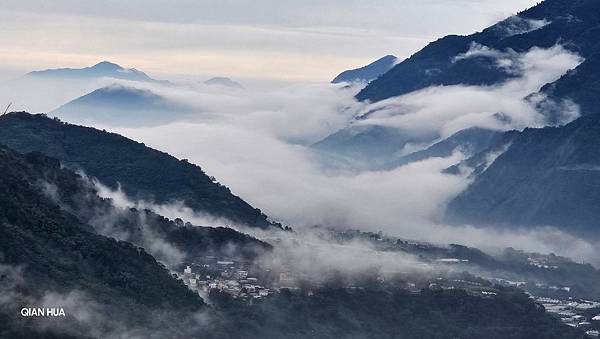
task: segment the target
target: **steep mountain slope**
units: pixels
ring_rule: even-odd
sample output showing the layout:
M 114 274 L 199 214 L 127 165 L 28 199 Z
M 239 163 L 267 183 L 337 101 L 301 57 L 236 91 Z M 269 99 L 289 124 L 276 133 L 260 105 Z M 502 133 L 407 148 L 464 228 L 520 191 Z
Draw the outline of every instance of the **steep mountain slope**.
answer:
M 505 80 L 515 75 L 493 66 L 493 61 L 484 56 L 459 60 L 454 59 L 457 55 L 467 53 L 474 43 L 502 51 L 509 48 L 517 52 L 523 52 L 535 47 L 548 48 L 558 43 L 586 58 L 600 52 L 600 42 L 595 38 L 600 27 L 600 4 L 594 0 L 547 0 L 532 8 L 482 31 L 469 36 L 448 36 L 430 44 L 422 50 L 397 65 L 381 77 L 371 83 L 356 96 L 360 100 L 378 101 L 435 85 L 453 85 L 457 84 L 480 85 L 491 85 Z M 579 67 L 589 67 L 584 63 Z
M 102 88 L 70 101 L 50 113 L 66 121 L 88 125 L 99 124 L 103 125 L 132 126 L 155 125 L 166 123 L 185 116 L 191 113 L 193 109 L 182 104 L 176 103 L 147 89 L 141 89 L 133 87 L 113 84 Z
M 71 68 L 51 69 L 39 71 L 33 71 L 26 74 L 26 77 L 39 78 L 60 78 L 65 79 L 100 78 L 104 77 L 125 80 L 147 82 L 153 82 L 166 84 L 167 82 L 153 79 L 143 72 L 132 68 L 126 69 L 117 64 L 106 61 L 102 61 L 95 65 L 83 68 Z
M 84 285 L 89 284 L 91 288 L 100 281 L 124 295 L 151 306 L 165 303 L 187 305 L 197 303 L 188 291 L 171 278 L 170 274 L 151 257 L 143 251 L 130 244 L 103 237 L 92 233 L 90 226 L 80 223 L 78 219 L 62 210 L 49 198 L 42 193 L 41 186 L 46 179 L 59 180 L 72 180 L 71 174 L 61 170 L 58 161 L 46 157 L 40 153 L 31 153 L 23 157 L 2 146 L 0 150 L 0 164 L 2 173 L 0 184 L 2 188 L 0 216 L 2 223 L 2 263 L 12 265 L 27 264 L 26 274 L 37 280 L 41 284 L 61 289 L 74 287 L 75 283 Z M 80 281 L 70 279 L 60 280 L 70 274 L 81 274 Z M 131 282 L 123 284 L 125 278 L 125 272 L 131 273 Z M 163 284 L 168 288 L 167 292 L 156 288 Z M 137 288 L 129 288 L 129 283 Z M 100 290 L 105 287 L 97 286 Z
M 482 31 L 468 36 L 448 36 L 430 44 L 416 54 L 400 63 L 370 84 L 357 95 L 357 99 L 369 102 L 383 101 L 374 105 L 370 112 L 380 110 L 393 112 L 394 103 L 383 100 L 435 86 L 461 85 L 484 86 L 505 84 L 509 80 L 517 80 L 523 73 L 502 65 L 500 55 L 510 55 L 509 59 L 536 48 L 549 48 L 558 45 L 584 58 L 584 61 L 559 79 L 548 84 L 541 83 L 521 94 L 523 98 L 536 105 L 548 124 L 564 123 L 566 117 L 572 117 L 571 110 L 566 110 L 566 105 L 577 104 L 583 116 L 597 113 L 600 94 L 600 76 L 598 71 L 600 63 L 600 42 L 595 38 L 600 30 L 600 5 L 595 0 L 546 0 L 535 7 L 520 13 Z M 373 164 L 372 168 L 390 168 L 380 165 L 390 158 L 403 157 L 407 151 L 404 146 L 426 145 L 438 139 L 441 135 L 413 136 L 410 130 L 395 131 L 390 127 L 382 127 L 375 120 L 376 127 L 368 127 L 352 124 L 315 144 L 315 148 L 360 162 Z M 396 108 L 399 117 L 412 109 L 409 105 Z M 356 118 L 363 120 L 370 118 L 366 115 Z M 507 60 L 514 65 L 514 60 Z
M 44 191 L 62 208 L 78 218 L 82 223 L 92 226 L 94 231 L 99 234 L 120 240 L 127 241 L 144 248 L 152 255 L 174 270 L 183 261 L 194 261 L 201 257 L 210 256 L 236 258 L 244 261 L 253 259 L 270 251 L 272 246 L 247 235 L 226 227 L 204 227 L 185 222 L 180 218 L 170 220 L 147 209 L 141 210 L 123 206 L 116 206 L 112 199 L 101 198 L 95 185 L 88 178 L 72 173 L 65 169 L 62 175 L 51 178 L 46 177 L 43 185 Z M 48 170 L 59 171 L 58 162 L 55 168 L 49 166 Z
M 181 201 L 194 210 L 245 225 L 264 228 L 273 226 L 262 213 L 231 193 L 229 189 L 215 182 L 197 166 L 153 149 L 119 135 L 105 132 L 90 128 L 66 124 L 40 115 L 31 115 L 27 113 L 13 113 L 0 117 L 0 142 L 20 152 L 38 151 L 58 159 L 67 165 L 83 169 L 89 175 L 97 178 L 104 184 L 114 189 L 120 186 L 127 195 L 135 199 L 143 199 L 161 204 Z
M 355 69 L 345 71 L 341 73 L 332 80 L 332 83 L 340 83 L 345 82 L 349 83 L 356 82 L 361 82 L 368 83 L 376 79 L 394 67 L 398 59 L 392 55 L 388 55 L 379 59 L 368 65 Z
M 558 128 L 528 129 L 516 137 L 505 152 L 498 157 L 489 167 L 476 177 L 468 189 L 453 200 L 448 207 L 448 218 L 454 222 L 496 225 L 552 225 L 587 237 L 598 238 L 598 221 L 600 217 L 600 154 L 598 150 L 600 146 L 600 117 L 596 115 L 581 118 L 566 126 Z
M 47 181 L 71 183 L 75 174 L 60 168 L 58 161 L 35 152 L 24 156 L 0 146 L 0 235 L 0 290 L 4 298 L 0 301 L 2 317 L 11 319 L 0 328 L 0 334 L 11 333 L 12 328 L 24 327 L 32 333 L 37 329 L 54 332 L 52 323 L 43 326 L 44 320 L 35 322 L 19 316 L 19 309 L 25 305 L 32 307 L 40 307 L 50 299 L 60 298 L 48 307 L 65 307 L 67 312 L 79 312 L 67 295 L 77 295 L 78 302 L 88 305 L 86 310 L 91 315 L 101 305 L 126 317 L 128 310 L 138 310 L 130 314 L 130 321 L 138 321 L 153 310 L 167 310 L 173 312 L 193 312 L 201 309 L 204 304 L 201 299 L 172 277 L 168 270 L 142 249 L 129 243 L 116 240 L 92 233 L 92 227 L 82 223 L 73 215 L 63 210 L 42 189 Z M 57 337 L 80 330 L 85 331 L 79 315 L 70 314 L 57 328 Z
M 0 336 L 37 338 L 48 337 L 123 337 L 133 333 L 142 337 L 275 338 L 304 337 L 330 338 L 344 334 L 369 338 L 384 338 L 441 337 L 435 333 L 445 333 L 444 337 L 503 337 L 526 338 L 536 334 L 551 338 L 579 338 L 582 332 L 561 324 L 520 291 L 488 285 L 497 295 L 490 297 L 475 296 L 463 291 L 424 290 L 418 293 L 388 286 L 360 289 L 328 288 L 316 290 L 313 295 L 286 290 L 254 305 L 232 300 L 223 295 L 210 295 L 214 304 L 210 309 L 179 281 L 172 278 L 167 270 L 141 248 L 92 233 L 93 227 L 80 222 L 83 211 L 72 214 L 65 210 L 81 202 L 89 213 L 106 214 L 101 200 L 83 198 L 87 193 L 78 175 L 60 166 L 58 161 L 36 152 L 23 156 L 0 146 L 0 226 L 0 291 L 5 298 L 0 299 L 0 319 L 4 324 L 0 329 Z M 51 320 L 19 317 L 19 307 L 24 304 L 64 307 L 68 317 L 57 322 Z M 92 211 L 89 201 L 95 201 L 97 208 Z M 398 316 L 409 320 L 398 323 Z
M 589 115 L 600 113 L 600 51 L 588 57 L 584 63 L 574 70 L 567 73 L 557 81 L 543 87 L 541 92 L 547 95 L 552 99 L 570 99 L 579 105 L 582 114 Z M 596 31 L 600 35 L 600 28 Z

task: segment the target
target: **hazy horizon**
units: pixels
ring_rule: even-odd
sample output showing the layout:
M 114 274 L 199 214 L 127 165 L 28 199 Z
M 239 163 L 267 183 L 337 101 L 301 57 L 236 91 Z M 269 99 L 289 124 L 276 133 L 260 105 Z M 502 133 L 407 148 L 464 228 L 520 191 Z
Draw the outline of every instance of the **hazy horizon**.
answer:
M 387 54 L 393 54 L 402 59 L 419 50 L 429 42 L 448 34 L 470 34 L 536 3 L 532 0 L 513 0 L 500 3 L 487 0 L 468 0 L 456 1 L 438 0 L 397 2 L 386 0 L 366 3 L 359 1 L 316 1 L 297 3 L 285 1 L 182 1 L 166 4 L 159 1 L 107 1 L 100 4 L 67 0 L 53 1 L 51 5 L 41 0 L 8 1 L 0 5 L 0 36 L 5 42 L 0 49 L 0 79 L 9 80 L 32 70 L 67 67 L 84 67 L 106 60 L 142 70 L 155 77 L 172 78 L 226 76 L 239 79 L 263 79 L 293 81 L 327 81 L 345 69 L 359 67 Z

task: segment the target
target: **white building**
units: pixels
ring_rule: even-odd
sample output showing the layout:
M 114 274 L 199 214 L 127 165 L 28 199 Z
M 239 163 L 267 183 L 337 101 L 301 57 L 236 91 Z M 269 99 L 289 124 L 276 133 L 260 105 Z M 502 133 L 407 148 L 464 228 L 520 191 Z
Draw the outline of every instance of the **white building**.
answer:
M 590 330 L 585 333 L 589 336 L 594 337 L 598 337 L 600 336 L 600 332 L 596 330 Z
M 192 270 L 190 266 L 187 266 L 184 270 L 184 277 L 188 278 L 189 279 L 192 275 Z

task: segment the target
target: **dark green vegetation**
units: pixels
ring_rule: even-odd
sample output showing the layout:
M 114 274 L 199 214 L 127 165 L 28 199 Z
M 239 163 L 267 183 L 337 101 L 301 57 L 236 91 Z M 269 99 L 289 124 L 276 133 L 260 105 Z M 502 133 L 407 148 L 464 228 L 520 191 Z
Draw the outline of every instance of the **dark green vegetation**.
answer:
M 203 256 L 210 256 L 239 258 L 245 260 L 251 260 L 270 251 L 273 247 L 267 243 L 258 240 L 248 235 L 241 233 L 229 228 L 220 227 L 216 228 L 207 227 L 186 226 L 182 227 L 171 228 L 166 235 L 166 241 L 172 244 L 185 253 L 188 260 Z
M 253 305 L 233 301 L 222 295 L 214 295 L 215 306 L 207 308 L 199 297 L 190 291 L 142 248 L 93 233 L 98 225 L 89 226 L 83 222 L 111 212 L 111 228 L 135 233 L 135 228 L 153 224 L 152 229 L 181 246 L 195 250 L 194 241 L 209 237 L 213 245 L 222 239 L 243 243 L 250 238 L 231 230 L 200 228 L 197 234 L 180 220 L 171 221 L 147 211 L 123 210 L 119 216 L 107 208 L 108 200 L 85 197 L 94 193 L 81 177 L 60 165 L 58 161 L 39 153 L 20 155 L 2 146 L 0 150 L 0 287 L 3 297 L 0 319 L 5 325 L 0 330 L 1 337 L 53 338 L 120 336 L 134 334 L 144 337 L 263 338 L 330 338 L 335 337 L 392 338 L 501 337 L 524 338 L 540 336 L 544 337 L 577 338 L 581 333 L 560 324 L 520 292 L 498 289 L 499 295 L 492 298 L 483 298 L 459 291 L 425 291 L 415 294 L 389 286 L 373 290 L 330 288 L 315 291 L 312 297 L 299 292 L 285 292 Z M 53 300 L 54 306 L 65 307 L 67 318 L 53 319 L 21 318 L 18 312 L 22 306 L 37 307 L 44 301 Z M 138 218 L 147 220 L 143 226 L 138 223 Z M 91 318 L 77 316 L 89 312 Z M 86 214 L 83 207 L 95 210 Z
M 117 293 L 148 306 L 167 305 L 184 307 L 199 303 L 181 284 L 173 280 L 167 270 L 142 249 L 125 242 L 121 242 L 92 233 L 91 227 L 81 223 L 75 216 L 64 211 L 54 201 L 42 194 L 39 186 L 44 179 L 72 180 L 74 175 L 67 171 L 61 170 L 58 162 L 39 153 L 32 153 L 23 157 L 5 148 L 0 148 L 0 155 L 0 197 L 1 247 L 3 263 L 14 266 L 25 265 L 25 275 L 45 286 L 59 290 L 83 287 L 90 291 L 97 291 L 99 295 Z
M 119 241 L 93 233 L 91 227 L 82 223 L 73 215 L 63 210 L 49 197 L 42 193 L 41 185 L 45 182 L 73 181 L 76 176 L 71 172 L 61 169 L 58 161 L 36 152 L 22 156 L 2 146 L 0 154 L 0 265 L 3 270 L 0 275 L 2 295 L 11 297 L 9 304 L 3 307 L 4 317 L 18 317 L 9 323 L 16 327 L 27 321 L 18 316 L 20 308 L 26 306 L 36 307 L 48 292 L 64 295 L 77 290 L 108 308 L 122 311 L 137 310 L 130 315 L 133 322 L 142 311 L 162 309 L 190 312 L 198 310 L 203 306 L 203 301 L 170 275 L 169 271 L 143 249 L 126 242 Z M 11 328 L 1 328 L 10 333 Z
M 121 209 L 113 206 L 110 200 L 100 199 L 92 192 L 86 196 L 80 194 L 74 195 L 78 200 L 76 206 L 63 204 L 63 207 L 73 211 L 78 218 L 93 226 L 97 233 L 127 241 L 147 249 L 152 255 L 173 265 L 177 264 L 165 256 L 165 250 L 174 250 L 182 255 L 177 261 L 194 261 L 201 257 L 210 256 L 216 256 L 220 258 L 233 258 L 237 260 L 250 261 L 272 250 L 272 246 L 248 235 L 225 227 L 209 227 L 195 226 L 178 218 L 174 220 L 170 220 L 149 210 L 138 210 L 134 208 Z
M 0 337 L 19 337 L 35 338 L 53 334 L 58 337 L 87 334 L 100 337 L 129 332 L 162 333 L 167 336 L 183 337 L 193 331 L 207 335 L 208 324 L 199 327 L 196 312 L 202 311 L 202 317 L 209 317 L 211 311 L 205 309 L 202 299 L 170 274 L 168 270 L 151 255 L 155 250 L 152 245 L 161 244 L 161 249 L 173 248 L 186 255 L 182 260 L 209 255 L 234 257 L 244 260 L 251 260 L 271 249 L 270 245 L 228 228 L 195 227 L 178 219 L 172 221 L 147 210 L 123 209 L 113 206 L 110 200 L 98 197 L 94 187 L 84 178 L 61 166 L 59 161 L 36 152 L 22 155 L 0 145 L 0 261 L 0 293 L 10 298 L 0 300 L 0 320 L 9 325 L 0 330 Z M 20 307 L 38 307 L 47 299 L 56 300 L 48 306 L 64 307 L 68 318 L 55 320 L 26 318 L 19 317 Z M 91 314 L 93 322 L 76 317 L 86 312 Z M 140 246 L 149 246 L 148 252 Z
M 532 8 L 482 31 L 468 36 L 448 36 L 430 44 L 422 50 L 397 65 L 391 70 L 370 84 L 356 96 L 360 100 L 378 101 L 435 85 L 493 85 L 514 76 L 494 66 L 493 61 L 488 58 L 482 57 L 453 61 L 454 57 L 468 51 L 474 43 L 503 51 L 509 48 L 519 53 L 527 51 L 533 47 L 548 48 L 559 43 L 587 59 L 576 71 L 560 80 L 560 88 L 555 94 L 559 96 L 575 93 L 578 99 L 586 98 L 596 102 L 600 88 L 598 84 L 598 73 L 590 73 L 589 70 L 597 69 L 600 47 L 597 37 L 600 31 L 600 4 L 595 0 L 547 0 Z M 549 24 L 537 30 L 529 30 L 527 20 L 547 20 Z M 578 76 L 578 70 L 587 75 Z M 572 80 L 585 80 L 583 83 Z
M 216 228 L 195 226 L 178 218 L 174 220 L 170 220 L 149 210 L 139 210 L 132 208 L 115 206 L 112 200 L 100 198 L 94 185 L 87 179 L 67 169 L 61 169 L 58 160 L 46 157 L 39 152 L 28 155 L 29 159 L 35 155 L 40 161 L 37 171 L 37 188 L 63 209 L 76 217 L 80 222 L 99 234 L 130 242 L 147 249 L 151 254 L 155 255 L 152 246 L 159 242 L 180 252 L 185 256 L 181 259 L 193 260 L 200 256 L 213 255 L 221 257 L 234 257 L 246 260 L 251 260 L 264 253 L 271 250 L 271 246 L 254 238 L 229 228 L 220 227 Z M 29 176 L 35 178 L 34 173 Z
M 161 204 L 181 201 L 194 210 L 230 220 L 247 226 L 265 228 L 274 226 L 259 209 L 254 208 L 232 193 L 228 188 L 217 183 L 203 172 L 201 168 L 184 160 L 179 160 L 167 154 L 150 148 L 122 136 L 90 128 L 66 124 L 42 115 L 31 115 L 27 113 L 11 113 L 0 118 L 0 142 L 22 153 L 37 151 L 58 159 L 67 166 L 83 169 L 87 175 L 95 177 L 104 184 L 115 190 L 120 186 L 127 195 L 134 199 L 143 199 Z
M 585 338 L 580 331 L 560 324 L 559 320 L 545 314 L 543 307 L 535 304 L 522 291 L 498 288 L 498 295 L 488 298 L 475 297 L 461 290 L 435 291 L 425 289 L 420 294 L 394 289 L 342 289 L 333 287 L 315 291 L 311 297 L 299 292 L 283 292 L 279 295 L 252 306 L 241 305 L 223 296 L 212 296 L 226 315 L 228 332 L 230 338 L 411 338 L 544 338 Z

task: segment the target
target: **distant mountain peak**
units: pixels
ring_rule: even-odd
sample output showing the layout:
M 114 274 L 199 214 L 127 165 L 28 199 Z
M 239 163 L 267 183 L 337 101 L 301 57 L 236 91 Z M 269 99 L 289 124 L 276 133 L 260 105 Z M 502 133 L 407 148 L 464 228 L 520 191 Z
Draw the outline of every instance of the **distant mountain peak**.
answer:
M 110 78 L 134 81 L 159 83 L 166 84 L 171 84 L 167 81 L 153 79 L 145 73 L 134 68 L 125 68 L 115 63 L 104 60 L 90 67 L 78 68 L 67 68 L 49 69 L 27 73 L 25 77 L 52 79 L 83 79 L 106 78 Z
M 396 56 L 389 54 L 391 55 L 387 55 L 379 59 L 378 61 L 388 61 L 395 62 L 398 58 Z
M 214 77 L 210 79 L 209 79 L 204 82 L 205 85 L 214 86 L 219 86 L 235 88 L 243 88 L 243 86 L 239 83 L 229 78 L 225 77 Z
M 102 61 L 98 63 L 91 67 L 93 69 L 112 70 L 123 70 L 125 69 L 121 66 L 115 63 L 113 63 L 109 61 Z
M 333 78 L 332 83 L 353 82 L 363 82 L 367 83 L 374 80 L 394 67 L 398 60 L 397 56 L 391 55 L 386 55 L 373 62 L 368 65 L 355 69 L 345 71 L 340 74 L 334 79 Z
M 120 84 L 112 84 L 93 91 L 87 94 L 70 101 L 54 110 L 51 113 L 66 121 L 81 123 L 85 125 L 98 123 L 122 126 L 132 126 L 151 125 L 169 122 L 176 116 L 185 116 L 191 112 L 191 108 L 186 105 L 176 103 L 163 96 L 156 93 L 149 89 Z

